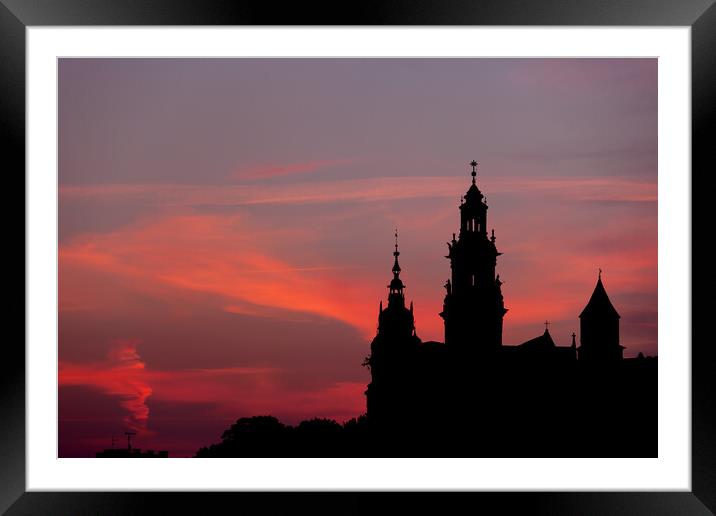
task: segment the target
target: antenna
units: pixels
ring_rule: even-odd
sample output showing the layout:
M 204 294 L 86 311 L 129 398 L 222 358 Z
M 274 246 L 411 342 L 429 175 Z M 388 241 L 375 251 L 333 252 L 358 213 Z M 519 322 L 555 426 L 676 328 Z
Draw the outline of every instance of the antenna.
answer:
M 131 443 L 131 437 L 137 434 L 135 433 L 137 432 L 125 432 L 123 433 L 127 436 L 128 450 L 130 451 L 132 450 Z

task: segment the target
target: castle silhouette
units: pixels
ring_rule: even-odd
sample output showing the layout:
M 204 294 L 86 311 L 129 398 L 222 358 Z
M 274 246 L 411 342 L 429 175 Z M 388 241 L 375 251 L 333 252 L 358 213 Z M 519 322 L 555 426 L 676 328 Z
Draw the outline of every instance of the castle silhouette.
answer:
M 370 369 L 371 379 L 365 392 L 368 412 L 341 425 L 332 420 L 312 419 L 290 427 L 270 416 L 243 417 L 223 433 L 221 442 L 199 449 L 198 457 L 284 456 L 293 457 L 341 456 L 476 457 L 657 457 L 657 361 L 655 357 L 624 358 L 619 336 L 619 314 L 610 301 L 599 273 L 594 291 L 580 315 L 580 347 L 573 332 L 571 346 L 556 346 L 547 325 L 543 334 L 516 346 L 503 345 L 502 336 L 505 308 L 500 277 L 496 272 L 498 252 L 494 230 L 487 232 L 487 204 L 476 183 L 477 163 L 472 161 L 472 182 L 460 204 L 460 230 L 447 245 L 452 277 L 446 281 L 442 316 L 446 342 L 422 342 L 416 333 L 413 304 L 406 306 L 396 233 L 392 278 L 388 286 L 387 307 L 380 300 L 377 332 L 363 365 Z
M 406 307 L 396 231 L 394 261 L 386 308 L 380 301 L 377 332 L 364 365 L 370 368 L 371 380 L 367 388 L 367 419 L 374 433 L 382 436 L 396 450 L 463 452 L 505 456 L 545 454 L 552 456 L 592 455 L 656 456 L 656 358 L 624 359 L 619 337 L 619 314 L 610 301 L 599 273 L 594 291 L 580 315 L 580 347 L 573 333 L 571 346 L 556 346 L 547 325 L 543 334 L 516 346 L 503 345 L 502 337 L 505 308 L 500 277 L 496 272 L 498 252 L 494 228 L 488 237 L 487 203 L 476 183 L 477 163 L 472 161 L 472 181 L 460 205 L 460 230 L 447 245 L 451 270 L 440 315 L 444 321 L 445 342 L 422 342 L 416 333 L 412 302 Z

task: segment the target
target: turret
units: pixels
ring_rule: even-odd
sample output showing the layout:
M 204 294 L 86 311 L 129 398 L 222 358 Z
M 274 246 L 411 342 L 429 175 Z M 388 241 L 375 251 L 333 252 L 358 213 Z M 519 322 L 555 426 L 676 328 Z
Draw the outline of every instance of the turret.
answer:
M 584 362 L 601 363 L 616 362 L 623 358 L 623 347 L 619 342 L 619 324 L 620 316 L 610 300 L 602 282 L 602 272 L 599 268 L 598 280 L 594 290 L 586 306 L 579 316 L 580 320 L 580 346 L 578 350 L 579 360 Z

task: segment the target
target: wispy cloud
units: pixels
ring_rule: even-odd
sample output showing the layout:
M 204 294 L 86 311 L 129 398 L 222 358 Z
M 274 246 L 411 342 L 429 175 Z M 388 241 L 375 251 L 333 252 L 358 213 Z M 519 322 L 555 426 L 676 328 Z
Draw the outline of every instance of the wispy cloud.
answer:
M 245 384 L 252 385 L 254 389 L 266 384 L 267 379 L 280 370 L 272 367 L 242 367 L 202 368 L 172 371 L 152 370 L 147 368 L 137 349 L 141 341 L 137 339 L 117 339 L 112 343 L 106 360 L 100 362 L 82 363 L 59 361 L 59 386 L 82 386 L 96 389 L 107 395 L 119 398 L 121 407 L 127 412 L 123 422 L 127 428 L 144 434 L 151 433 L 148 428 L 150 413 L 147 401 L 150 396 L 157 396 L 162 400 L 189 402 L 221 402 L 225 403 L 235 395 L 236 379 Z
M 351 163 L 350 159 L 336 159 L 332 160 L 313 160 L 302 162 L 279 165 L 265 165 L 239 169 L 231 176 L 235 178 L 251 180 L 268 178 L 278 176 L 283 176 L 308 173 L 343 166 Z
M 325 263 L 295 264 L 286 259 L 273 256 L 269 250 L 261 248 L 256 229 L 247 224 L 239 216 L 192 215 L 160 218 L 102 234 L 84 235 L 60 246 L 59 255 L 62 280 L 60 287 L 60 310 L 67 306 L 74 310 L 78 306 L 101 308 L 108 299 L 104 292 L 94 292 L 95 303 L 83 277 L 88 273 L 105 273 L 120 279 L 124 288 L 135 288 L 138 293 L 153 295 L 159 299 L 167 299 L 167 287 L 187 292 L 211 294 L 227 301 L 221 304 L 229 311 L 255 315 L 274 309 L 308 313 L 341 321 L 370 334 L 374 328 L 370 301 L 374 298 L 374 284 L 380 280 L 367 281 L 361 278 L 361 268 L 353 268 L 351 274 L 352 282 L 346 282 L 345 267 Z M 298 245 L 306 240 L 305 231 L 292 236 Z
M 152 395 L 152 389 L 146 379 L 145 364 L 141 359 L 137 351 L 139 341 L 135 339 L 114 341 L 106 361 L 100 363 L 86 364 L 76 364 L 59 361 L 59 386 L 90 386 L 98 389 L 106 394 L 120 398 L 120 404 L 127 412 L 124 422 L 127 428 L 137 431 L 146 430 L 149 412 L 146 402 L 147 398 Z
M 364 202 L 453 197 L 465 190 L 466 180 L 461 177 L 455 178 L 414 176 L 410 177 L 391 177 L 322 181 L 300 184 L 275 185 L 270 188 L 254 185 L 222 185 L 212 186 L 157 184 L 125 184 L 86 186 L 60 186 L 60 195 L 63 201 L 100 200 L 108 201 L 143 200 L 158 206 L 241 206 L 265 204 L 316 204 L 345 201 Z M 500 193 L 528 195 L 538 191 L 542 194 L 575 201 L 607 201 L 652 202 L 657 201 L 657 184 L 653 182 L 615 177 L 610 178 L 526 177 L 491 178 L 485 188 L 491 193 Z

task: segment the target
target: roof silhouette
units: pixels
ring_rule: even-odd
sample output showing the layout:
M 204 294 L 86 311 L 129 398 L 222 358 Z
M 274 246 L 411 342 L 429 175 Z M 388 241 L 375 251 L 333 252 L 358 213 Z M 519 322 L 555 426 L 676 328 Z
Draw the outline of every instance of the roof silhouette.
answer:
M 619 318 L 620 316 L 612 304 L 604 287 L 601 278 L 601 273 L 600 273 L 597 284 L 589 301 L 579 316 L 581 318 L 587 316 L 602 315 L 611 315 Z
M 519 347 L 532 350 L 542 350 L 549 349 L 557 347 L 556 346 L 548 330 L 545 329 L 544 333 L 539 336 L 522 343 Z

